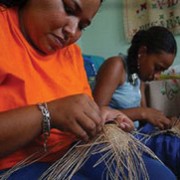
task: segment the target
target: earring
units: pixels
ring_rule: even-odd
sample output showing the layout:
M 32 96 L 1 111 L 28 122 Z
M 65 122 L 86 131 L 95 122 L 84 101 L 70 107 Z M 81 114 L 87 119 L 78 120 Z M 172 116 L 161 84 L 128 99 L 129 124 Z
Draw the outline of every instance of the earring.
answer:
M 139 71 L 140 67 L 140 64 L 138 60 L 137 64 L 137 68 Z
M 139 70 L 140 69 L 140 65 L 139 60 L 141 58 L 141 54 L 138 54 L 137 65 L 137 69 Z
M 137 73 L 133 73 L 131 76 L 131 81 L 132 85 L 136 85 L 138 78 L 138 77 Z

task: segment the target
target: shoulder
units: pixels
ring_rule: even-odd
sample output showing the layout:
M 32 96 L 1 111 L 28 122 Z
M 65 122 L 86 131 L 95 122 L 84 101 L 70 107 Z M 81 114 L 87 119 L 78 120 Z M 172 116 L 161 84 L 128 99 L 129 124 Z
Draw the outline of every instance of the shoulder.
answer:
M 110 69 L 115 70 L 120 70 L 121 71 L 125 69 L 124 62 L 122 58 L 123 57 L 118 56 L 114 56 L 112 57 L 111 57 L 106 60 L 105 61 L 102 66 L 102 68 Z
M 5 33 L 4 37 L 6 35 L 7 37 L 7 32 L 12 33 L 12 29 L 14 32 L 14 30 L 18 25 L 19 21 L 18 20 L 18 13 L 17 8 L 6 8 L 2 6 L 0 6 L 0 23 L 1 27 L 0 29 L 1 33 L 5 32 Z
M 109 77 L 109 79 L 117 81 L 119 85 L 124 83 L 126 75 L 126 72 L 123 59 L 119 56 L 115 56 L 108 58 L 103 64 L 100 68 L 98 73 L 100 77 L 103 76 Z
M 2 27 L 2 23 L 4 23 L 4 21 L 7 21 L 7 9 L 6 9 L 2 6 L 0 6 L 0 22 Z
M 9 18 L 11 16 L 17 16 L 18 15 L 18 11 L 17 8 L 8 8 L 1 5 L 0 6 L 0 15 L 1 19 L 7 20 L 7 18 Z
M 81 54 L 82 54 L 80 47 L 76 44 L 75 43 L 70 45 L 67 47 L 68 50 L 74 53 Z

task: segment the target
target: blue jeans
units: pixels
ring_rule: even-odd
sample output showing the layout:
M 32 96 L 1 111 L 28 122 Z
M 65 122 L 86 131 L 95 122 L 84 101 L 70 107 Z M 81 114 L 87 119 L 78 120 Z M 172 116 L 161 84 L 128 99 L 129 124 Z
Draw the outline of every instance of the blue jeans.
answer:
M 73 180 L 98 180 L 105 179 L 105 176 L 103 179 L 102 173 L 106 167 L 104 163 L 99 164 L 98 166 L 94 168 L 93 166 L 100 157 L 99 154 L 95 154 L 97 155 L 92 155 L 91 157 L 80 170 L 76 173 L 72 179 Z M 150 180 L 157 180 L 161 179 L 166 180 L 176 180 L 176 178 L 174 174 L 165 166 L 158 161 L 153 159 L 150 157 L 146 155 L 143 156 L 144 161 Z M 9 180 L 37 180 L 41 175 L 50 165 L 46 163 L 35 163 L 31 165 L 30 165 L 15 172 L 7 179 Z M 143 180 L 143 177 L 140 179 L 138 180 Z
M 39 163 L 34 163 L 15 172 L 7 179 L 10 180 L 37 180 L 42 174 L 42 173 L 50 167 L 50 164 L 46 163 L 42 163 L 38 162 Z M 7 170 L 3 170 L 5 171 L 0 171 L 0 175 L 1 174 Z
M 180 138 L 176 136 L 169 133 L 161 133 L 155 136 L 154 136 L 147 140 L 145 139 L 143 139 L 142 143 L 143 143 L 153 151 L 163 163 L 167 165 L 180 179 Z M 150 135 L 157 131 L 154 126 L 148 123 L 144 126 L 144 127 L 140 129 L 140 133 L 148 135 L 148 134 Z M 144 136 L 140 134 L 135 137 L 138 139 L 142 139 L 143 137 Z
M 93 168 L 93 166 L 97 161 L 99 159 L 98 155 L 93 155 L 88 161 L 76 174 L 72 180 L 98 180 L 105 179 L 105 174 L 103 178 L 102 173 L 106 167 L 105 164 L 102 163 L 95 168 Z M 168 180 L 176 180 L 176 178 L 174 174 L 164 165 L 158 161 L 154 159 L 153 159 L 147 155 L 144 155 L 143 158 L 149 177 L 150 180 L 161 180 L 159 179 Z M 144 177 L 140 177 L 142 178 L 137 180 L 144 180 Z

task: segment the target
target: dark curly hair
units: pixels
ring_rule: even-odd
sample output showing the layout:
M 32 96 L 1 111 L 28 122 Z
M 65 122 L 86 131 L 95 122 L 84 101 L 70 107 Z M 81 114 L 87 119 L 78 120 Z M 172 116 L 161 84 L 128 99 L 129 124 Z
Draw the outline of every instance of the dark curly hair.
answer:
M 164 52 L 177 55 L 176 54 L 177 52 L 177 46 L 176 41 L 173 35 L 169 30 L 164 27 L 158 26 L 154 26 L 146 30 L 139 30 L 133 37 L 130 48 L 128 50 L 128 65 L 130 73 L 130 74 L 137 73 L 137 68 L 138 52 L 140 47 L 145 46 L 146 46 L 148 55 L 149 54 L 158 54 L 164 51 Z
M 2 4 L 7 7 L 13 7 L 16 6 L 21 7 L 29 0 L 0 0 L 0 4 Z M 104 0 L 101 0 L 101 4 L 103 1 Z

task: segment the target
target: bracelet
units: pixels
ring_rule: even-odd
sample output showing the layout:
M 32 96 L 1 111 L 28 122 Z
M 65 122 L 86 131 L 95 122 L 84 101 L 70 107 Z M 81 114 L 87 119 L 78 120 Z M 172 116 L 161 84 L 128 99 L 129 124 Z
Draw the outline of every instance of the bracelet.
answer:
M 50 121 L 51 119 L 49 111 L 47 105 L 47 103 L 40 103 L 39 102 L 38 107 L 40 110 L 43 116 L 42 126 L 42 130 L 44 137 L 44 151 L 47 152 L 47 142 L 48 138 L 50 135 L 50 128 L 51 130 Z

